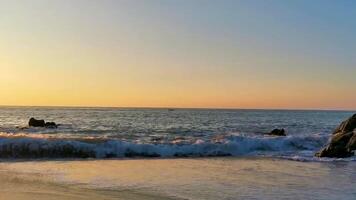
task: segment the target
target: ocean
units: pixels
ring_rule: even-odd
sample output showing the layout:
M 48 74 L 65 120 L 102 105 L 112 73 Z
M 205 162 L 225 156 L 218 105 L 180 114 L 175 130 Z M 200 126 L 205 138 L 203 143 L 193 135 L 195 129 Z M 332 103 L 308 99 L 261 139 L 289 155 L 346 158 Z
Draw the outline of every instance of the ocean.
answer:
M 0 199 L 136 199 L 337 199 L 356 199 L 356 157 L 339 159 L 314 157 L 314 153 L 327 143 L 331 133 L 341 122 L 355 113 L 348 111 L 276 110 L 190 109 L 108 108 L 24 107 L 0 107 L 0 183 Z M 28 120 L 32 117 L 53 121 L 60 125 L 57 129 L 27 127 Z M 285 128 L 287 136 L 283 137 L 272 136 L 264 134 L 276 128 Z

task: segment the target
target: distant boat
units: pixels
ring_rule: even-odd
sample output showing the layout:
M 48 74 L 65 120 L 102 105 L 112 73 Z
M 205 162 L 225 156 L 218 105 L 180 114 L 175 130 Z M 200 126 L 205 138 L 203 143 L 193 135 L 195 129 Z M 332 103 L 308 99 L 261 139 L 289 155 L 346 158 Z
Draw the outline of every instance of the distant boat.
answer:
M 175 111 L 175 109 L 170 109 L 172 108 L 168 109 L 168 111 L 173 112 L 171 111 Z

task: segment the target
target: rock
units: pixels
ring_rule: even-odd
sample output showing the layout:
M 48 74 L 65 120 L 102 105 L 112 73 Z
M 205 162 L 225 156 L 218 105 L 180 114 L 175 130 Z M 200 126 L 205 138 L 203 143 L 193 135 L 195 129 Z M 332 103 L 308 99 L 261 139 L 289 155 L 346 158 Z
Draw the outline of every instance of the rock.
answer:
M 354 131 L 353 135 L 350 139 L 346 147 L 348 151 L 352 152 L 353 151 L 356 149 L 356 132 Z
M 341 134 L 342 133 L 337 134 L 332 137 L 331 141 L 326 147 L 316 154 L 316 156 L 321 157 L 334 157 L 341 158 L 348 157 L 354 155 L 347 149 L 347 145 L 349 141 L 353 135 L 353 132 L 349 132 L 351 133 Z
M 345 133 L 352 132 L 353 132 L 355 128 L 356 130 L 356 114 L 355 114 L 347 120 L 343 121 L 339 126 L 333 133 L 333 135 L 334 135 L 341 132 Z
M 43 120 L 36 120 L 35 118 L 31 118 L 29 121 L 29 126 L 32 127 L 45 127 L 45 121 Z
M 29 126 L 32 127 L 39 127 L 52 128 L 56 128 L 59 126 L 54 122 L 46 122 L 43 120 L 36 120 L 35 118 L 31 118 L 29 121 Z
M 46 128 L 56 128 L 59 126 L 54 122 L 46 122 L 45 125 Z
M 268 132 L 268 135 L 281 136 L 286 136 L 285 130 L 283 129 L 276 129 L 272 130 L 269 134 Z
M 353 156 L 356 149 L 356 132 L 354 131 L 356 127 L 356 114 L 355 114 L 347 120 L 341 123 L 337 129 L 333 132 L 329 144 L 321 150 L 315 154 L 316 156 L 321 157 L 334 157 L 341 158 Z

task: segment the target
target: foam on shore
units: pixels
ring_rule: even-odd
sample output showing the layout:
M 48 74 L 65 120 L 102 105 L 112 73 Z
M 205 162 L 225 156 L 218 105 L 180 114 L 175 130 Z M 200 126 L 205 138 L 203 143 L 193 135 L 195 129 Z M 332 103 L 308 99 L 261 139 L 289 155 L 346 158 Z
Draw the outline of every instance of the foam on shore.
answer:
M 2 133 L 0 139 L 0 157 L 3 158 L 113 158 L 136 157 L 198 157 L 221 156 L 258 155 L 266 156 L 271 155 L 284 155 L 289 154 L 298 155 L 298 152 L 309 152 L 317 150 L 327 141 L 328 136 L 313 135 L 311 136 L 293 136 L 281 137 L 259 136 L 250 136 L 232 135 L 213 140 L 197 140 L 189 142 L 186 141 L 182 142 L 173 141 L 169 143 L 144 143 L 120 140 L 114 140 L 91 138 L 82 139 L 68 138 L 53 138 L 37 135 L 23 135 L 6 134 Z

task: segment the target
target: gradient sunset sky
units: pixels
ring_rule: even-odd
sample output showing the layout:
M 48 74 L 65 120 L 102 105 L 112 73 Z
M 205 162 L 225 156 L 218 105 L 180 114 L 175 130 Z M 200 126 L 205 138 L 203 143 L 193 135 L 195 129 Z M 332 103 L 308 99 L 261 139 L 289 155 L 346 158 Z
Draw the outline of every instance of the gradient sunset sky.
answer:
M 348 0 L 246 0 L 242 1 L 234 0 L 105 0 L 0 0 L 0 105 L 65 106 L 166 107 L 263 108 L 309 109 L 356 109 L 356 1 Z

